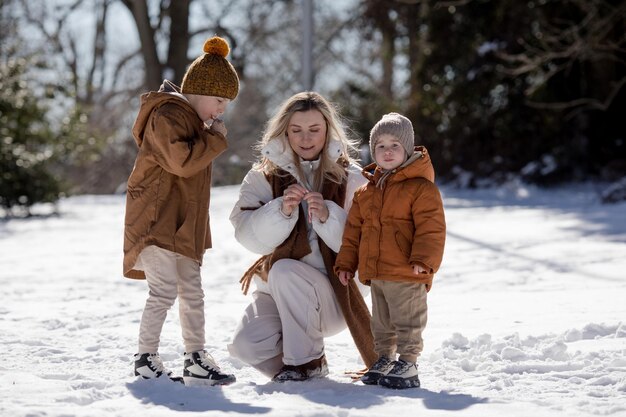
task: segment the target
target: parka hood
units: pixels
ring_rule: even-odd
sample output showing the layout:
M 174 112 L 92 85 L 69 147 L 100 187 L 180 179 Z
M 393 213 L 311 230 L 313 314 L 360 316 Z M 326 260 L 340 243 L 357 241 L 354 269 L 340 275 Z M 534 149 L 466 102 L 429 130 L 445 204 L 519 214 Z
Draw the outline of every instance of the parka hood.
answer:
M 132 129 L 132 133 L 135 141 L 140 148 L 143 141 L 143 133 L 149 118 L 153 110 L 167 102 L 175 101 L 180 103 L 185 106 L 188 106 L 195 112 L 185 97 L 181 92 L 180 88 L 168 80 L 164 80 L 158 91 L 152 91 L 141 95 L 140 100 L 140 107 L 139 112 Z
M 411 178 L 423 178 L 434 183 L 435 175 L 433 166 L 427 150 L 424 146 L 415 146 L 413 155 L 401 166 L 392 171 L 392 175 L 388 179 L 389 183 L 400 181 Z M 382 169 L 374 162 L 364 167 L 362 173 L 371 183 L 376 184 L 378 180 L 384 173 Z

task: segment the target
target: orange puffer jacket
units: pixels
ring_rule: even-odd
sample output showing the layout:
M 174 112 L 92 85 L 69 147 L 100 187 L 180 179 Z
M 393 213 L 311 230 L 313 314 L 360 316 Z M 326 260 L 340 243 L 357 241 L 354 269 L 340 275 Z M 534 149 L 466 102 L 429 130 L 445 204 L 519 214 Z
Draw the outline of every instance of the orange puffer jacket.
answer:
M 348 217 L 343 236 L 342 245 L 335 264 L 335 271 L 348 271 L 354 273 L 358 267 L 359 280 L 367 285 L 372 280 L 403 281 L 424 283 L 430 289 L 434 275 L 441 264 L 445 242 L 446 229 L 443 205 L 439 191 L 434 182 L 434 171 L 427 150 L 423 147 L 416 147 L 415 151 L 422 155 L 407 166 L 399 168 L 389 176 L 383 189 L 377 188 L 376 183 L 382 174 L 381 170 L 372 164 L 364 168 L 363 175 L 370 181 L 356 192 Z M 412 265 L 421 265 L 428 272 L 414 275 Z

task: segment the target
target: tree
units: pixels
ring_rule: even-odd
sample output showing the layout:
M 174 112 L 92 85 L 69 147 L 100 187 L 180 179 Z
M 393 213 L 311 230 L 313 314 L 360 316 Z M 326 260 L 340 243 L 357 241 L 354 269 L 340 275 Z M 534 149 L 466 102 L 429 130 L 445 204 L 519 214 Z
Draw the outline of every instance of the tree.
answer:
M 371 109 L 377 107 L 383 111 L 402 111 L 412 119 L 419 141 L 429 147 L 441 179 L 470 178 L 468 184 L 475 185 L 506 181 L 513 176 L 520 176 L 530 181 L 544 184 L 588 176 L 617 177 L 626 173 L 626 148 L 623 141 L 624 131 L 618 112 L 626 105 L 626 39 L 624 35 L 626 3 L 616 0 L 543 0 L 530 2 L 471 0 L 430 1 L 426 0 L 361 0 L 359 11 L 364 18 L 356 29 L 363 34 L 359 50 L 370 50 L 372 63 L 362 67 L 371 74 L 351 81 L 350 91 L 362 91 L 355 97 L 365 97 L 371 104 L 368 109 L 367 101 L 358 105 L 362 123 L 371 117 Z M 345 99 L 347 103 L 355 103 L 353 96 Z M 371 127 L 376 119 L 364 124 Z
M 118 0 L 100 0 L 92 1 L 78 0 L 54 2 L 15 0 L 20 9 L 12 17 L 21 23 L 22 31 L 29 35 L 28 53 L 46 63 L 46 66 L 29 72 L 32 89 L 46 91 L 54 116 L 51 121 L 58 132 L 72 130 L 71 134 L 62 137 L 64 153 L 55 158 L 55 173 L 65 180 L 69 193 L 92 193 L 104 189 L 110 193 L 128 176 L 123 166 L 133 166 L 126 150 L 127 139 L 121 135 L 121 130 L 129 121 L 130 110 L 144 77 L 133 75 L 140 72 L 133 67 L 136 51 L 111 56 L 107 40 L 110 8 Z M 76 26 L 80 24 L 93 24 L 93 33 Z
M 557 164 L 569 174 L 581 179 L 591 174 L 610 180 L 615 180 L 626 174 L 626 147 L 623 142 L 625 130 L 620 115 L 626 105 L 626 37 L 623 32 L 626 25 L 626 2 L 613 0 L 569 0 L 565 1 L 547 1 L 530 10 L 535 22 L 532 32 L 524 34 L 506 48 L 496 50 L 495 55 L 504 62 L 503 71 L 512 76 L 526 80 L 524 95 L 525 105 L 561 118 L 564 132 L 571 137 L 556 144 Z M 537 170 L 528 170 L 533 177 L 539 177 Z
M 40 105 L 40 100 L 28 86 L 24 79 L 25 67 L 33 63 L 30 59 L 13 56 L 8 58 L 4 57 L 0 63 L 0 138 L 0 206 L 10 211 L 17 206 L 25 207 L 27 213 L 30 206 L 42 202 L 55 202 L 61 194 L 62 188 L 60 180 L 52 173 L 51 162 L 53 155 L 50 144 L 54 134 L 50 126 L 46 121 L 46 109 Z
M 135 23 L 141 46 L 140 51 L 145 65 L 145 87 L 150 90 L 157 90 L 162 81 L 164 70 L 171 72 L 172 79 L 178 83 L 182 80 L 188 61 L 187 57 L 190 35 L 188 31 L 189 23 L 189 9 L 191 0 L 183 0 L 164 2 L 160 2 L 157 19 L 151 19 L 148 0 L 121 0 L 131 13 Z M 169 17 L 169 35 L 167 59 L 163 63 L 159 58 L 156 34 L 163 26 L 165 17 Z

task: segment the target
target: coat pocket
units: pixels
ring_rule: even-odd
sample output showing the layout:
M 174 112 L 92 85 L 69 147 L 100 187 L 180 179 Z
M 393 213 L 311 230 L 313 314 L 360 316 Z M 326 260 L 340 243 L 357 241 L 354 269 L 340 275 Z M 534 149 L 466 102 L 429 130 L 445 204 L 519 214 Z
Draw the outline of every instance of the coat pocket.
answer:
M 156 190 L 154 186 L 144 187 L 137 186 L 127 188 L 127 197 L 125 219 L 125 225 L 132 228 L 141 233 L 145 232 L 148 224 L 155 221 L 156 215 Z
M 188 256 L 196 253 L 197 245 L 197 232 L 196 228 L 197 224 L 197 206 L 195 202 L 189 202 L 185 213 L 185 217 L 179 225 L 174 236 L 174 244 L 177 250 L 182 252 Z M 203 234 L 200 238 L 204 240 L 205 236 Z
M 408 259 L 411 255 L 411 242 L 408 238 L 404 236 L 400 230 L 396 230 L 395 237 L 396 245 L 400 250 L 406 259 Z

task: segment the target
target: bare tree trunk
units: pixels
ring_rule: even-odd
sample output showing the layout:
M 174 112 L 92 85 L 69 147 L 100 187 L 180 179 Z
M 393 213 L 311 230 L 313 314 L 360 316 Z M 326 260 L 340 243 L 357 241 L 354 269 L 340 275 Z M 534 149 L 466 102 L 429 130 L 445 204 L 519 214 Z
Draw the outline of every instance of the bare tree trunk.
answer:
M 381 90 L 384 96 L 391 102 L 394 100 L 393 86 L 394 70 L 394 61 L 396 53 L 395 43 L 397 34 L 395 24 L 391 19 L 388 13 L 381 17 L 380 26 L 382 37 L 381 51 L 382 63 L 382 71 Z
M 419 114 L 422 97 L 422 87 L 421 74 L 426 60 L 429 43 L 429 28 L 427 25 L 428 19 L 431 9 L 429 1 L 425 0 L 416 5 L 411 5 L 406 13 L 408 38 L 409 41 L 408 52 L 410 77 L 409 80 L 410 89 L 407 112 L 410 118 L 415 119 Z
M 97 71 L 100 70 L 101 79 L 97 86 L 100 87 L 103 85 L 103 79 L 105 71 L 105 61 L 104 61 L 106 37 L 106 21 L 109 2 L 108 0 L 102 0 L 95 11 L 96 15 L 96 26 L 92 61 L 86 82 L 86 90 L 84 100 L 85 103 L 90 104 L 94 102 L 94 96 L 95 85 L 94 79 Z
M 170 33 L 169 46 L 166 67 L 168 71 L 172 71 L 172 81 L 180 85 L 187 67 L 188 62 L 187 53 L 189 45 L 189 24 L 188 26 L 190 0 L 178 0 L 170 2 L 169 13 L 171 21 L 170 28 Z M 199 55 L 200 51 L 199 52 L 195 55 Z
M 131 13 L 135 22 L 137 28 L 141 46 L 141 51 L 145 64 L 145 87 L 150 90 L 156 90 L 162 82 L 162 66 L 159 60 L 157 52 L 157 47 L 155 39 L 155 29 L 151 26 L 147 0 L 122 0 L 122 3 L 127 6 Z M 172 2 L 177 4 L 177 1 Z
M 379 47 L 379 56 L 382 73 L 381 79 L 377 82 L 377 86 L 380 90 L 383 96 L 391 103 L 394 99 L 393 87 L 394 69 L 394 61 L 396 54 L 395 42 L 398 36 L 397 25 L 397 19 L 392 19 L 391 12 L 399 12 L 394 7 L 394 5 L 384 0 L 368 0 L 363 2 L 365 7 L 364 8 L 363 15 L 372 28 L 379 32 L 382 38 Z

